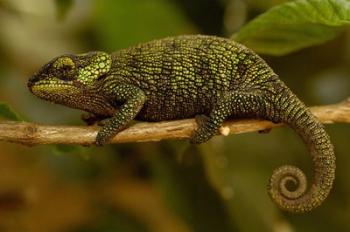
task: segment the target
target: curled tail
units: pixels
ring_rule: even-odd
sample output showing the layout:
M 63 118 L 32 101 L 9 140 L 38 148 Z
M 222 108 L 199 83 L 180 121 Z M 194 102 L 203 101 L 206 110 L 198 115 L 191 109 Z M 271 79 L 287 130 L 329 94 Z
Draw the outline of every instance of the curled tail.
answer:
M 307 146 L 312 158 L 314 169 L 313 180 L 310 187 L 307 186 L 307 181 L 303 172 L 297 167 L 288 165 L 277 168 L 273 173 L 268 187 L 269 193 L 271 197 L 281 209 L 295 213 L 311 211 L 322 203 L 328 195 L 331 189 L 335 175 L 335 154 L 330 139 L 323 126 L 316 117 L 315 118 L 306 107 L 295 95 L 291 93 L 289 89 L 284 89 L 283 93 L 275 97 L 274 104 L 276 114 L 270 118 L 274 121 L 281 121 L 293 128 L 301 137 Z

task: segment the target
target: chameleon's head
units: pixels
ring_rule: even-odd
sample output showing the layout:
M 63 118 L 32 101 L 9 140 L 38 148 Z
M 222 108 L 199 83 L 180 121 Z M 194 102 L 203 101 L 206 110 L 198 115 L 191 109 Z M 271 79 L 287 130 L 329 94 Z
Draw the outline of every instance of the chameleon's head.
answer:
M 102 52 L 89 52 L 89 53 L 78 55 L 63 55 L 55 58 L 45 65 L 28 80 L 28 87 L 33 94 L 39 97 L 49 101 L 70 106 L 76 108 L 82 108 L 80 106 L 86 98 L 87 93 L 91 92 L 96 86 L 96 82 L 110 71 L 112 61 L 109 54 Z

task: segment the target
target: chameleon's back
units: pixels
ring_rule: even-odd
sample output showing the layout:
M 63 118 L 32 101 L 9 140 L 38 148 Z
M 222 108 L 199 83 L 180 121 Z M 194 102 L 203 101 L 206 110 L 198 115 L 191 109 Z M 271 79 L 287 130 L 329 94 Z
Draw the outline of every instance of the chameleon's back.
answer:
M 148 97 L 142 112 L 137 116 L 142 119 L 157 121 L 192 117 L 197 114 L 209 112 L 220 95 L 229 90 L 253 90 L 260 91 L 261 83 L 265 83 L 267 79 L 276 79 L 273 72 L 260 57 L 245 47 L 228 39 L 211 36 L 179 36 L 157 40 L 135 46 L 112 54 L 113 61 L 112 72 L 121 82 L 136 85 L 142 89 Z

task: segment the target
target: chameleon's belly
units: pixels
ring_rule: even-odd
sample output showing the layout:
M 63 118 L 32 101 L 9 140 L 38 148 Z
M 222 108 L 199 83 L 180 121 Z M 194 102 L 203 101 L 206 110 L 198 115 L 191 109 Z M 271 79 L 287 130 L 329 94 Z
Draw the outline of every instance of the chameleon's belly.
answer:
M 202 96 L 200 98 L 196 97 L 192 97 L 187 98 L 183 96 L 175 95 L 168 95 L 170 96 L 162 95 L 164 96 L 153 97 L 149 96 L 144 106 L 141 110 L 141 112 L 137 115 L 136 119 L 146 121 L 158 121 L 189 118 L 193 118 L 195 115 L 202 114 L 208 114 L 212 107 L 212 102 L 208 99 Z

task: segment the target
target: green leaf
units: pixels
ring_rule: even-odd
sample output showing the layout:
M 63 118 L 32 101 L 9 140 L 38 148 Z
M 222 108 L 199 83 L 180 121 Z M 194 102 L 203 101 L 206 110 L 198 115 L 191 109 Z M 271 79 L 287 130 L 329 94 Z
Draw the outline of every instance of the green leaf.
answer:
M 22 121 L 23 119 L 7 104 L 3 102 L 0 102 L 0 117 L 6 119 L 16 121 Z
M 73 5 L 73 0 L 55 0 L 55 2 L 57 10 L 57 16 L 59 20 L 61 20 L 65 18 L 68 12 Z
M 272 8 L 270 10 L 254 19 L 246 25 L 236 34 L 232 38 L 259 53 L 274 55 L 283 55 L 310 46 L 321 44 L 336 37 L 342 30 L 346 26 L 350 24 L 350 0 L 295 0 L 297 1 L 288 2 Z

